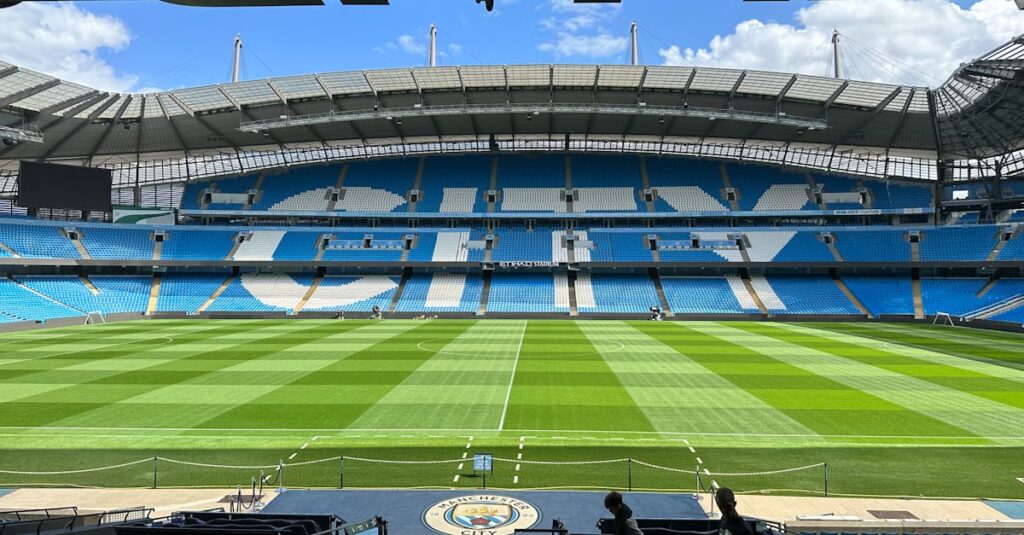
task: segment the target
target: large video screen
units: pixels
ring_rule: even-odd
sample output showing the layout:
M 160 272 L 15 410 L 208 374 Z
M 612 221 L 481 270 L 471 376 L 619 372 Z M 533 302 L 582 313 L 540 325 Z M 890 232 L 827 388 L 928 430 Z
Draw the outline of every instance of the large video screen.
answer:
M 18 192 L 17 205 L 28 208 L 51 208 L 90 211 L 111 211 L 111 198 L 112 176 L 110 169 L 93 168 L 24 161 L 21 161 L 18 182 Z

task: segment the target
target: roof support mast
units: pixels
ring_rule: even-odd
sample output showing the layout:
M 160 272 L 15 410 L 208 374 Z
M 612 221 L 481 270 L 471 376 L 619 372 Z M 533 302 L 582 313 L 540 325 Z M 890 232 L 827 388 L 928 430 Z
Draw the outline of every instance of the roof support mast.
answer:
M 436 67 L 436 45 L 437 41 L 436 30 L 436 24 L 432 23 L 430 27 L 429 36 L 428 59 L 428 67 Z
M 832 37 L 833 50 L 834 58 L 834 79 L 841 79 L 840 68 L 840 55 L 839 50 L 840 38 L 839 40 L 840 35 L 837 29 L 834 29 Z
M 234 49 L 232 73 L 232 77 L 231 79 L 232 83 L 236 83 L 239 81 L 240 65 L 242 46 L 242 41 L 240 35 L 236 34 L 234 41 Z
M 630 28 L 631 58 L 631 65 L 639 65 L 639 53 L 638 46 L 637 23 L 633 21 Z

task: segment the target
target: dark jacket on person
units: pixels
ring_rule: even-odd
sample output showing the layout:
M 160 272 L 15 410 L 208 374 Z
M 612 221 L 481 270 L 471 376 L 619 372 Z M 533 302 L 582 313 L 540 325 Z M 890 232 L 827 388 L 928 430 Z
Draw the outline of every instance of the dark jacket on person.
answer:
M 727 516 L 723 515 L 718 532 L 723 535 L 754 535 L 747 521 L 738 515 Z
M 632 511 L 627 505 L 623 503 L 615 514 L 614 521 L 614 535 L 643 535 L 636 522 L 632 517 Z

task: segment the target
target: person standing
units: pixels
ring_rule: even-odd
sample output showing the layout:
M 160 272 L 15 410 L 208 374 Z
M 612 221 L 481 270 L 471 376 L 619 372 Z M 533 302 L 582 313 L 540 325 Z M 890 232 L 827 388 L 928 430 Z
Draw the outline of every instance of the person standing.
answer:
M 604 501 L 604 505 L 607 510 L 614 515 L 614 535 L 643 535 L 643 533 L 639 528 L 636 520 L 632 518 L 632 511 L 623 501 L 622 495 L 616 491 L 612 491 L 605 496 Z
M 715 494 L 715 500 L 721 512 L 722 516 L 719 531 L 720 535 L 754 535 L 753 531 L 750 527 L 749 523 L 738 513 L 736 508 L 737 504 L 735 496 L 733 491 L 726 487 L 720 487 Z

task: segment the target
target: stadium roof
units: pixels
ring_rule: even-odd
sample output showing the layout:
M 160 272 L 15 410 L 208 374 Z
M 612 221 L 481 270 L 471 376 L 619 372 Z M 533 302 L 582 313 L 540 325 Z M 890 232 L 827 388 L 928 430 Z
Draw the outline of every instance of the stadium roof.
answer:
M 964 65 L 938 90 L 780 73 L 710 68 L 613 65 L 520 65 L 450 66 L 325 73 L 212 85 L 153 94 L 119 94 L 105 92 L 55 78 L 0 61 L 0 126 L 42 133 L 43 142 L 0 146 L 0 162 L 21 159 L 91 159 L 103 155 L 164 154 L 206 150 L 306 143 L 367 142 L 377 139 L 423 139 L 457 136 L 559 134 L 716 138 L 924 151 L 950 159 L 983 157 L 1007 153 L 1023 147 L 1021 73 L 1024 62 L 1024 39 L 1018 38 L 980 59 Z

